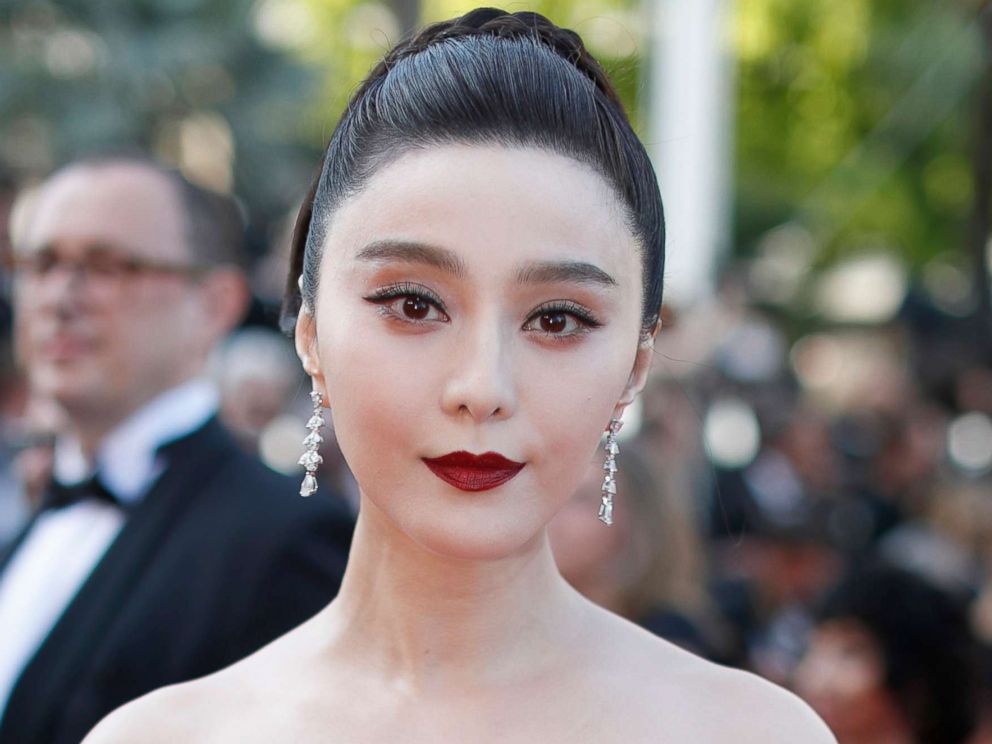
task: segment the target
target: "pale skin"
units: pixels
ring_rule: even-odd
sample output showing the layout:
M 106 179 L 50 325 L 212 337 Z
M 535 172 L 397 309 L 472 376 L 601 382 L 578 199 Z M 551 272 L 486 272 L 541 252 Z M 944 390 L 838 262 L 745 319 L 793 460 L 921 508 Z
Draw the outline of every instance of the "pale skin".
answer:
M 208 678 L 155 692 L 109 716 L 86 742 L 370 742 L 833 742 L 824 724 L 797 698 L 754 677 L 705 663 L 585 600 L 560 577 L 549 547 L 545 526 L 583 478 L 606 423 L 634 399 L 649 372 L 653 338 L 641 329 L 641 259 L 616 199 L 600 175 L 570 159 L 538 150 L 452 145 L 411 153 L 385 166 L 335 213 L 326 242 L 317 301 L 297 326 L 297 347 L 304 366 L 331 409 L 339 441 L 362 489 L 361 514 L 340 595 L 317 616 L 252 656 Z M 459 450 L 497 453 L 527 464 L 514 479 L 488 492 L 465 493 L 439 480 L 420 460 Z M 407 297 L 381 299 L 396 287 L 430 297 L 428 312 L 411 312 Z M 611 280 L 596 280 L 591 265 Z

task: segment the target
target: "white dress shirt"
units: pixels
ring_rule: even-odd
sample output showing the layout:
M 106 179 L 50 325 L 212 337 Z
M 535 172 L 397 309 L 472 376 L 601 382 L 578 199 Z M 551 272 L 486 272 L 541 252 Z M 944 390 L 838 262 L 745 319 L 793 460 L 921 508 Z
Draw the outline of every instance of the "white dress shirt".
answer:
M 125 513 L 118 507 L 98 500 L 87 500 L 41 514 L 17 549 L 0 578 L 0 710 L 2 714 L 16 681 L 124 525 Z M 56 440 L 54 474 L 57 481 L 69 485 L 86 480 L 96 472 L 107 489 L 123 503 L 137 504 L 164 470 L 164 463 L 155 451 L 162 445 L 196 430 L 218 411 L 218 395 L 210 383 L 200 378 L 163 393 L 126 420 L 102 441 L 94 463 L 86 460 L 78 441 L 65 437 Z

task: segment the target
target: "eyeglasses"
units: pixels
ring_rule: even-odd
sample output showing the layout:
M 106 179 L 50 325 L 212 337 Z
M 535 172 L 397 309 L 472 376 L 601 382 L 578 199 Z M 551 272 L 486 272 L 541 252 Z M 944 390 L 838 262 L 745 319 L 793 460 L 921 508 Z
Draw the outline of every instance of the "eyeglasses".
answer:
M 55 250 L 45 249 L 14 254 L 8 262 L 13 275 L 27 279 L 40 280 L 50 276 L 60 269 L 67 269 L 94 284 L 108 284 L 143 275 L 161 274 L 197 278 L 209 271 L 208 266 L 162 262 L 125 254 L 114 250 L 99 248 L 88 251 L 77 257 L 71 258 L 60 255 Z

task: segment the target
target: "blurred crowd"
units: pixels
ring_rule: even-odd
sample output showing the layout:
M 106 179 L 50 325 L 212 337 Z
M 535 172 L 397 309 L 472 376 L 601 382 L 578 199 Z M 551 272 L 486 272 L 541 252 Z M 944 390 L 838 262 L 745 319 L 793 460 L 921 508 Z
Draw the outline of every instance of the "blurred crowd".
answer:
M 651 381 L 622 433 L 614 527 L 606 530 L 596 519 L 602 461 L 592 462 L 586 484 L 551 524 L 551 536 L 562 573 L 583 594 L 656 633 L 714 661 L 746 668 L 797 691 L 824 717 L 842 743 L 933 742 L 992 742 L 992 404 L 992 341 L 972 314 L 951 311 L 921 283 L 908 282 L 892 315 L 869 323 L 796 316 L 769 302 L 757 285 L 753 264 L 729 267 L 713 298 L 680 311 L 666 310 Z M 309 412 L 308 387 L 289 340 L 274 328 L 286 264 L 280 235 L 270 255 L 257 262 L 252 279 L 256 310 L 216 351 L 208 371 L 219 393 L 221 416 L 241 445 L 274 469 L 298 476 L 299 439 Z M 51 478 L 54 440 L 64 422 L 57 405 L 33 392 L 27 372 L 15 363 L 9 274 L 3 275 L 0 296 L 0 544 L 13 538 L 41 500 Z M 355 510 L 358 490 L 330 434 L 324 437 L 320 481 Z M 0 225 L 6 225 L 17 184 L 0 181 Z M 9 237 L 0 229 L 0 250 L 9 254 Z

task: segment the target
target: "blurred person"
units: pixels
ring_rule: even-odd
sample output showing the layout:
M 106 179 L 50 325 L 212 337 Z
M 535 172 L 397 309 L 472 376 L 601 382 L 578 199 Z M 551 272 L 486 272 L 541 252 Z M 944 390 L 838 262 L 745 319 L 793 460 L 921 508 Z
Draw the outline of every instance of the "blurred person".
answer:
M 643 452 L 633 442 L 623 447 L 623 468 L 617 475 L 618 490 L 625 495 L 615 508 L 613 530 L 603 530 L 587 517 L 600 501 L 603 474 L 602 463 L 593 462 L 573 498 L 566 503 L 549 524 L 549 535 L 558 568 L 569 583 L 592 601 L 693 652 L 709 658 L 718 658 L 719 637 L 713 624 L 705 594 L 705 558 L 698 526 L 690 505 L 662 488 Z
M 53 400 L 34 395 L 29 398 L 25 411 L 16 422 L 13 440 L 15 452 L 14 467 L 27 504 L 33 512 L 41 507 L 44 496 L 53 478 L 55 441 L 58 433 L 64 430 L 65 420 L 63 412 Z
M 976 364 L 961 371 L 957 376 L 954 383 L 954 398 L 957 410 L 964 411 L 979 411 L 992 416 L 992 366 L 987 362 L 983 364 Z
M 992 556 L 992 483 L 987 479 L 973 479 L 960 476 L 947 469 L 936 479 L 931 479 L 931 489 L 926 499 L 920 502 L 919 514 L 887 532 L 879 541 L 877 551 L 890 562 L 923 575 L 937 585 L 955 593 L 979 595 L 975 609 L 977 618 L 985 615 L 977 611 L 985 607 L 986 590 L 983 586 L 987 572 L 986 563 Z M 988 627 L 989 632 L 981 634 L 985 640 L 992 641 L 992 626 L 983 624 L 977 628 Z
M 964 744 L 974 729 L 977 715 L 977 652 L 967 619 L 965 602 L 914 573 L 877 561 L 859 562 L 825 599 L 807 650 L 795 674 L 794 689 L 824 717 L 842 744 Z
M 7 268 L 11 253 L 11 243 L 10 238 L 13 207 L 19 190 L 17 180 L 12 172 L 0 164 L 0 302 L 6 302 L 9 298 L 10 283 Z M 4 313 L 0 310 L 0 321 Z
M 54 444 L 53 481 L 37 513 L 0 562 L 0 743 L 76 743 L 106 712 L 156 687 L 200 676 L 239 659 L 312 614 L 335 595 L 342 571 L 352 522 L 333 500 L 295 498 L 295 485 L 245 454 L 217 418 L 218 395 L 204 376 L 209 351 L 237 323 L 247 304 L 246 282 L 240 265 L 242 229 L 238 211 L 230 199 L 195 187 L 177 174 L 140 158 L 111 157 L 71 163 L 41 184 L 15 234 L 14 281 L 16 345 L 35 392 L 56 402 L 66 417 Z
M 668 492 L 685 494 L 693 505 L 694 519 L 701 519 L 706 512 L 705 497 L 708 474 L 705 451 L 702 445 L 702 421 L 690 382 L 656 370 L 649 379 L 642 396 L 642 423 L 636 439 L 661 480 L 663 490 Z M 667 338 L 663 327 L 659 334 L 662 345 Z
M 235 332 L 218 349 L 210 365 L 212 374 L 220 393 L 220 417 L 249 452 L 257 452 L 259 437 L 267 425 L 284 410 L 293 394 L 300 387 L 301 377 L 296 358 L 290 343 L 277 332 L 262 327 L 248 327 Z
M 825 590 L 835 581 L 841 558 L 829 535 L 836 514 L 832 504 L 812 498 L 786 458 L 774 448 L 768 448 L 745 470 L 716 469 L 717 499 L 720 518 L 731 519 L 730 530 L 712 543 L 712 594 L 724 623 L 732 630 L 730 663 L 747 668 L 781 684 L 786 682 L 800 657 L 813 623 L 813 609 Z M 734 511 L 719 511 L 732 506 Z
M 22 376 L 14 364 L 11 309 L 0 288 L 0 550 L 16 534 L 27 518 L 27 504 L 15 465 L 17 449 L 16 436 L 16 423 L 23 407 L 26 394 L 26 386 Z

